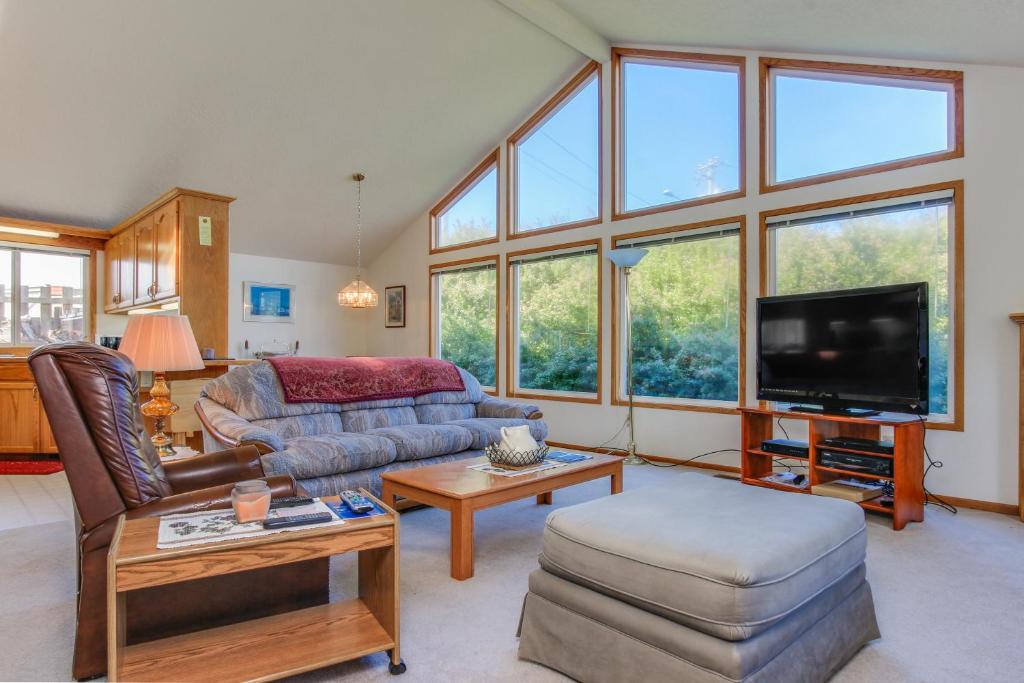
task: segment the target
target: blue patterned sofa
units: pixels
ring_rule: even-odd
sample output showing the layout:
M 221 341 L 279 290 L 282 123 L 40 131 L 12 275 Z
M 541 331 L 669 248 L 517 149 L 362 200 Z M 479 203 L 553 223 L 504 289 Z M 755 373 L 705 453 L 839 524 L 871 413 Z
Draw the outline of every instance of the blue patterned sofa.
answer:
M 290 474 L 312 495 L 332 495 L 349 488 L 364 487 L 379 495 L 383 472 L 480 456 L 485 445 L 500 440 L 501 426 L 529 425 L 533 437 L 541 442 L 547 435 L 547 427 L 537 406 L 515 403 L 490 397 L 483 392 L 477 378 L 459 368 L 466 389 L 460 392 L 437 392 L 416 397 L 337 404 L 315 403 L 287 403 L 276 373 L 267 361 L 235 368 L 206 384 L 195 407 L 204 428 L 204 449 L 210 452 L 252 443 L 260 449 L 266 475 Z

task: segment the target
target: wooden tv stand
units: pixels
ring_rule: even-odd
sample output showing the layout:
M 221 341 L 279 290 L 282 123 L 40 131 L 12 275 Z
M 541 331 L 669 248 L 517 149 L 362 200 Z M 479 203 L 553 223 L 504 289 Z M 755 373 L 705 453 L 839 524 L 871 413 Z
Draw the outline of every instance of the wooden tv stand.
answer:
M 804 489 L 762 481 L 761 477 L 773 473 L 773 458 L 806 461 L 811 486 L 842 478 L 853 478 L 865 480 L 892 480 L 894 487 L 892 506 L 881 505 L 876 498 L 859 503 L 864 509 L 892 516 L 894 530 L 901 530 L 910 522 L 923 522 L 925 497 L 923 481 L 925 426 L 919 418 L 909 415 L 887 413 L 866 417 L 856 417 L 754 408 L 741 408 L 742 433 L 741 478 L 743 483 L 797 493 L 811 494 L 810 488 Z M 893 477 L 886 477 L 818 465 L 818 447 L 825 439 L 844 436 L 879 440 L 882 426 L 893 427 L 895 449 L 893 457 Z M 808 422 L 809 458 L 801 458 L 770 453 L 761 450 L 762 441 L 778 437 L 774 432 L 776 422 L 779 418 L 790 420 L 804 420 Z M 875 455 L 881 454 L 846 448 L 828 447 L 832 450 Z

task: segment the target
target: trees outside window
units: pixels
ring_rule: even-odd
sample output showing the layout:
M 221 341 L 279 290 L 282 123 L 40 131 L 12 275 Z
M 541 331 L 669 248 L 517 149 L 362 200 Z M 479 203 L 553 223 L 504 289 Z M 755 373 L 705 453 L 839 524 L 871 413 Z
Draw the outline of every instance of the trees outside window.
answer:
M 438 357 L 452 362 L 474 375 L 484 387 L 497 387 L 497 360 L 496 356 L 497 322 L 497 257 L 459 269 L 435 272 L 432 277 L 436 305 L 435 342 L 433 346 Z

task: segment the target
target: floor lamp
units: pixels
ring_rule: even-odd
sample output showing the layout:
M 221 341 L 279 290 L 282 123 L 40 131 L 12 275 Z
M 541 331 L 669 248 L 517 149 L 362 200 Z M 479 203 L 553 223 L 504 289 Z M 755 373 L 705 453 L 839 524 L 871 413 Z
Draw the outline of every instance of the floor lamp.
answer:
M 636 455 L 634 416 L 633 357 L 631 307 L 629 295 L 629 278 L 632 268 L 636 266 L 649 251 L 641 248 L 623 248 L 610 250 L 608 256 L 615 266 L 621 269 L 623 276 L 623 295 L 625 319 L 627 359 L 626 365 L 627 371 L 628 410 L 629 440 L 627 447 L 628 454 L 622 463 L 630 465 L 646 464 L 645 460 Z

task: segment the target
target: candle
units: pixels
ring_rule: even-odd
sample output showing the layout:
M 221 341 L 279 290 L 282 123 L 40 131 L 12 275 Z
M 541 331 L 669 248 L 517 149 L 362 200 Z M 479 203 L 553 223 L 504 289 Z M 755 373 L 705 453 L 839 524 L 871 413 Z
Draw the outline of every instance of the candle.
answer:
M 237 482 L 231 493 L 232 505 L 236 519 L 240 523 L 261 521 L 267 518 L 269 511 L 271 499 L 271 492 L 266 482 L 261 480 Z

